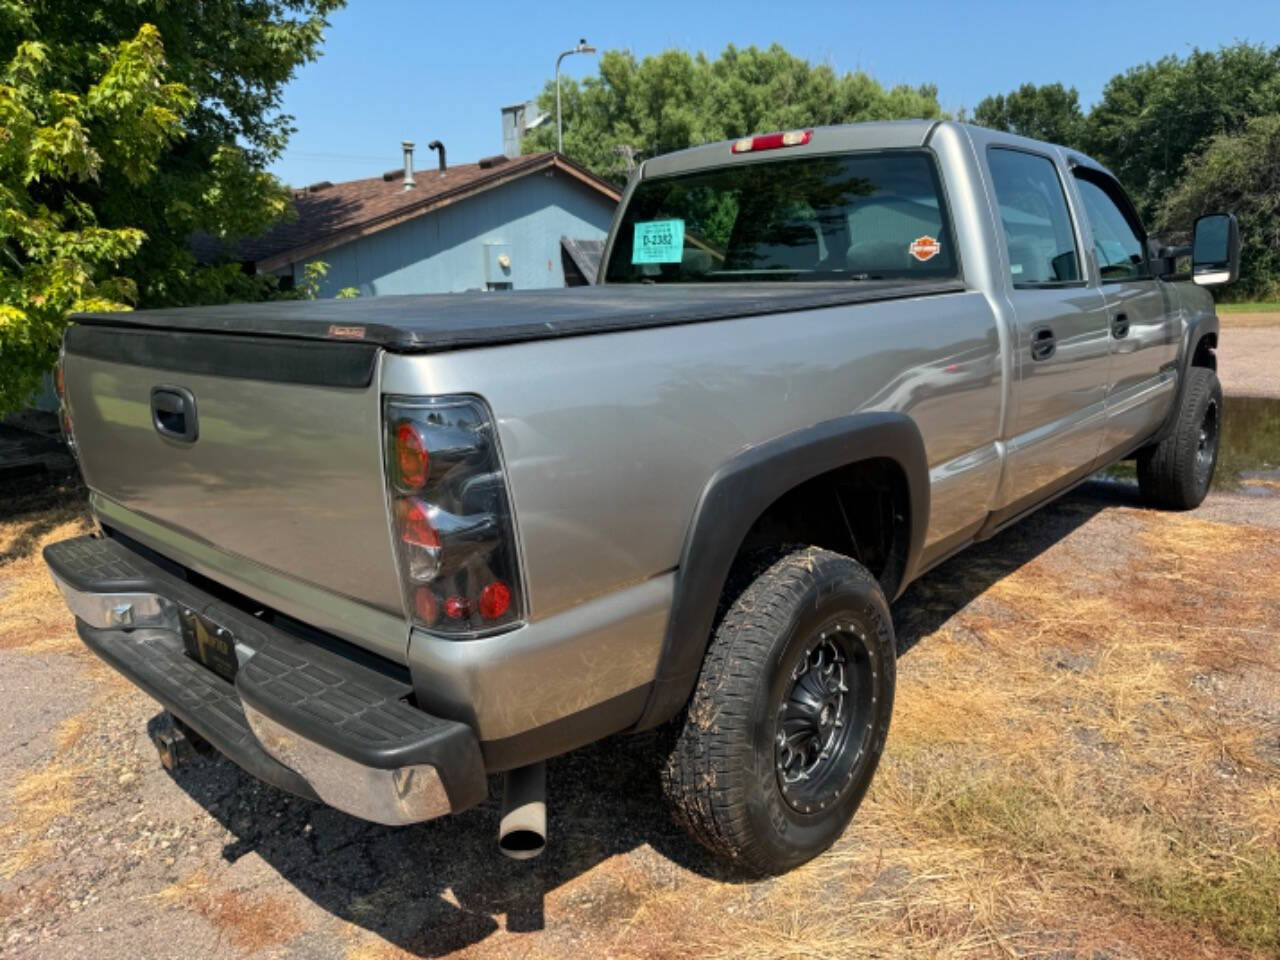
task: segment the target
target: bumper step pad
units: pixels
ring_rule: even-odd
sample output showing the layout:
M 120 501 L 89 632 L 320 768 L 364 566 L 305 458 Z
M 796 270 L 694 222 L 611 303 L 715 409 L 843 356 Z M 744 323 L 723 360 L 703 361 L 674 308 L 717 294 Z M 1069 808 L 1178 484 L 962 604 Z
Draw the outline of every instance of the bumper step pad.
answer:
M 76 627 L 81 638 L 90 649 L 196 731 L 218 750 L 255 777 L 295 795 L 314 800 L 319 798 L 304 778 L 266 753 L 249 727 L 240 700 L 231 684 L 187 656 L 180 637 L 169 630 L 143 629 L 128 632 L 118 629 L 97 629 L 79 620 Z
M 80 636 L 90 648 L 251 774 L 299 796 L 318 798 L 368 819 L 398 823 L 424 819 L 423 812 L 456 812 L 485 800 L 487 792 L 483 761 L 474 732 L 465 724 L 432 716 L 410 704 L 412 689 L 399 668 L 331 637 L 304 638 L 281 629 L 198 588 L 114 539 L 81 537 L 48 546 L 43 554 L 54 575 L 81 600 L 107 594 L 155 595 L 177 607 L 196 611 L 229 630 L 242 657 L 234 685 L 189 657 L 177 630 L 151 627 L 128 629 L 76 620 Z M 439 797 L 427 804 L 428 781 Z M 90 607 L 67 600 L 73 609 Z

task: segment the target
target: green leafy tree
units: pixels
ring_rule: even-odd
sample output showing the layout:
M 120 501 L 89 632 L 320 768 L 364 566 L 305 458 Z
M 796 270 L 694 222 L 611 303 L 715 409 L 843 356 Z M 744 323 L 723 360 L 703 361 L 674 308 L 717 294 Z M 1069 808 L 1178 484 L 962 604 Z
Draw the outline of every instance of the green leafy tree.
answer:
M 639 60 L 629 51 L 611 50 L 600 55 L 598 73 L 580 83 L 562 78 L 561 87 L 565 153 L 601 175 L 620 181 L 639 159 L 707 142 L 799 126 L 918 117 L 942 117 L 935 86 L 897 86 L 887 89 L 863 72 L 837 74 L 829 65 L 813 65 L 775 44 L 766 49 L 727 47 L 716 60 L 674 49 Z M 526 153 L 556 148 L 554 121 L 533 131 L 523 143 Z M 556 89 L 552 80 L 539 97 L 539 107 L 554 116 Z
M 95 51 L 96 77 L 80 94 L 51 84 L 55 68 L 47 45 L 32 39 L 18 44 L 0 76 L 0 292 L 0 410 L 16 407 L 31 395 L 54 356 L 69 311 L 122 309 L 138 295 L 135 282 L 120 269 L 122 263 L 137 255 L 146 235 L 135 227 L 103 225 L 91 205 L 78 197 L 74 188 L 97 181 L 109 164 L 124 181 L 142 187 L 154 178 L 158 159 L 182 135 L 181 120 L 192 108 L 193 98 L 182 85 L 163 82 L 163 50 L 155 27 L 143 26 L 133 38 Z M 8 6 L 0 14 L 22 24 L 24 10 Z
M 290 299 L 315 300 L 319 298 L 321 288 L 330 268 L 328 261 L 309 261 L 304 265 L 302 278 L 294 289 L 280 293 L 281 298 Z M 358 288 L 348 286 L 340 289 L 335 295 L 334 299 L 354 299 L 360 296 Z
M 290 212 L 289 191 L 264 169 L 281 153 L 293 128 L 280 108 L 284 86 L 299 66 L 317 57 L 327 16 L 341 0 L 0 0 L 0 253 L 0 295 L 5 311 L 0 322 L 0 410 L 20 404 L 51 364 L 67 311 L 87 308 L 174 305 L 260 298 L 274 293 L 274 278 L 249 276 L 228 255 L 236 238 L 259 233 Z M 192 235 L 210 237 L 228 252 L 222 263 L 198 264 L 189 247 Z
M 1215 135 L 1186 162 L 1181 179 L 1165 194 L 1158 207 L 1157 226 L 1171 236 L 1186 236 L 1196 217 L 1206 213 L 1228 210 L 1236 213 L 1240 221 L 1242 240 L 1241 282 L 1226 292 L 1238 298 L 1280 299 L 1280 113 L 1249 119 L 1241 133 Z
M 1086 119 L 1079 103 L 1078 91 L 1073 87 L 1065 88 L 1059 83 L 1038 86 L 1028 83 L 1009 93 L 985 97 L 974 110 L 971 122 L 990 128 L 1080 149 L 1085 143 Z
M 1129 190 L 1145 215 L 1151 215 L 1182 173 L 1186 159 L 1217 134 L 1240 132 L 1250 118 L 1280 112 L 1280 48 L 1239 43 L 1214 51 L 1195 50 L 1186 57 L 1168 56 L 1113 77 L 1104 88 L 1102 99 L 1089 113 L 1087 143 L 1090 152 L 1112 169 Z

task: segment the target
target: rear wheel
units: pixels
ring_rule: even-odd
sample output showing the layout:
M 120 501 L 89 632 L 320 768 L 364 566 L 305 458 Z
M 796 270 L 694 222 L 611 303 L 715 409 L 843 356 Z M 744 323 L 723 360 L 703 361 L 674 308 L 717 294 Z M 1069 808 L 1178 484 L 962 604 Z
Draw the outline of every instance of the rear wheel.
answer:
M 1169 509 L 1188 510 L 1198 506 L 1208 494 L 1218 457 L 1222 420 L 1222 390 L 1215 372 L 1205 367 L 1190 367 L 1175 427 L 1163 441 L 1139 454 L 1136 468 L 1143 499 L 1153 506 Z
M 717 629 L 664 771 L 664 785 L 677 819 L 709 850 L 757 876 L 784 872 L 823 852 L 841 835 L 868 788 L 887 736 L 895 682 L 894 636 L 887 601 L 872 574 L 850 558 L 818 548 L 802 548 L 769 563 L 733 602 Z

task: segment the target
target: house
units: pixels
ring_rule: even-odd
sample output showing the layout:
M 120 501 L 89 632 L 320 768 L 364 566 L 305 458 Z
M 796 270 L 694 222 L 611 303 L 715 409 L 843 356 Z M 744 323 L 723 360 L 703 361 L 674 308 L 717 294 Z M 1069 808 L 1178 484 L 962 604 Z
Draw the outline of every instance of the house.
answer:
M 439 152 L 437 168 L 414 172 L 412 142 L 404 142 L 404 167 L 373 178 L 337 183 L 323 182 L 295 191 L 296 219 L 237 245 L 235 256 L 255 272 L 277 274 L 285 286 L 300 284 L 306 264 L 321 260 L 330 266 L 318 294 L 328 298 L 344 288 L 355 288 L 362 296 L 492 289 L 558 287 L 595 278 L 589 257 L 584 262 L 581 251 L 595 249 L 607 233 L 621 191 L 559 153 L 548 152 L 512 157 L 499 155 L 468 164 L 447 164 L 444 146 L 433 140 L 430 148 Z

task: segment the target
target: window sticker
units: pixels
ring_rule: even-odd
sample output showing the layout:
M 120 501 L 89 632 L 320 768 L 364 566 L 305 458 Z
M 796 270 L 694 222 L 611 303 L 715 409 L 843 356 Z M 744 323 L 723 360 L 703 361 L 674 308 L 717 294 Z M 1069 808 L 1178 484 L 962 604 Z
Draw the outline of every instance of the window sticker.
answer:
M 909 246 L 909 252 L 917 261 L 926 262 L 939 254 L 941 246 L 937 239 L 928 235 L 924 235 L 912 241 Z
M 632 256 L 632 264 L 647 264 L 680 263 L 683 255 L 684 223 L 683 219 L 669 219 L 635 223 Z

